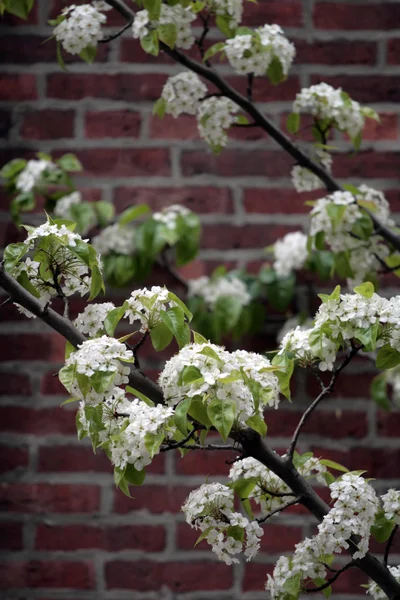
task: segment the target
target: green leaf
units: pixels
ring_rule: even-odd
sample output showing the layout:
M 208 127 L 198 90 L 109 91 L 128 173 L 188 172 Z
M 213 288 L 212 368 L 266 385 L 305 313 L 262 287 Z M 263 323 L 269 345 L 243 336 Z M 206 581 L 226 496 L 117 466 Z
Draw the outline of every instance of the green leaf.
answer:
M 330 295 L 324 294 L 318 294 L 318 297 L 322 300 L 323 304 L 329 300 L 339 300 L 340 296 L 341 288 L 340 284 L 339 286 L 338 284 Z
M 68 70 L 65 64 L 62 51 L 62 46 L 60 42 L 58 41 L 57 40 L 56 49 L 56 56 L 58 65 L 60 66 L 62 70 L 66 71 Z
M 160 351 L 167 347 L 171 342 L 173 338 L 173 334 L 171 330 L 167 326 L 164 322 L 159 322 L 155 327 L 151 329 L 150 336 L 153 346 L 156 351 Z
M 283 585 L 283 589 L 286 593 L 289 598 L 298 600 L 297 599 L 299 596 L 300 592 L 301 574 L 299 573 L 287 579 Z
M 226 533 L 227 537 L 231 537 L 236 540 L 242 542 L 244 538 L 244 532 L 243 528 L 238 525 L 234 526 L 233 527 L 232 525 L 227 528 Z
M 210 357 L 218 363 L 220 363 L 222 362 L 220 357 L 218 355 L 211 347 L 207 346 L 197 353 Z
M 233 401 L 226 399 L 222 400 L 215 398 L 207 405 L 207 414 L 212 424 L 214 425 L 225 442 L 231 430 L 235 418 L 236 406 Z
M 59 380 L 69 393 L 72 393 L 72 386 L 76 379 L 76 364 L 70 364 L 72 365 L 62 367 L 59 372 L 58 375 Z
M 345 251 L 334 254 L 334 263 L 335 269 L 338 274 L 340 278 L 348 278 L 354 276 L 354 274 L 351 267 L 349 258 L 350 256 L 348 251 Z
M 358 294 L 366 298 L 372 298 L 373 295 L 375 291 L 374 286 L 371 282 L 365 282 L 353 288 L 353 291 Z
M 294 275 L 290 275 L 289 277 L 283 278 L 278 278 L 267 286 L 266 293 L 267 299 L 270 305 L 275 309 L 281 312 L 285 311 L 289 306 L 294 294 L 296 280 Z
M 165 115 L 166 109 L 167 104 L 164 98 L 160 97 L 154 104 L 152 113 L 162 119 Z
M 159 20 L 162 0 L 143 0 L 143 5 L 144 9 L 148 11 L 150 20 L 154 20 L 155 21 Z
M 286 127 L 288 132 L 294 134 L 298 132 L 300 125 L 300 114 L 295 112 L 293 112 L 288 115 L 286 122 Z
M 225 46 L 225 42 L 218 42 L 214 44 L 205 52 L 203 59 L 203 62 L 207 61 L 215 55 L 223 50 Z
M 149 406 L 153 407 L 154 406 L 154 402 L 149 398 L 145 395 L 136 389 L 128 385 L 125 389 L 127 393 L 130 393 L 134 395 L 144 402 Z
M 216 18 L 216 24 L 217 26 L 220 30 L 227 38 L 231 38 L 235 36 L 235 32 L 230 26 L 230 20 L 227 16 L 223 15 L 217 15 Z
M 178 403 L 175 408 L 174 415 L 174 420 L 177 427 L 180 432 L 185 436 L 186 436 L 188 432 L 187 421 L 187 414 L 191 404 L 192 399 L 188 397 Z
M 394 349 L 388 344 L 380 348 L 377 355 L 376 360 L 376 367 L 383 370 L 392 368 L 400 364 L 400 352 Z
M 65 350 L 65 360 L 67 360 L 74 351 L 75 353 L 76 348 L 68 341 L 66 341 Z
M 130 207 L 121 213 L 118 219 L 119 225 L 126 225 L 139 217 L 150 212 L 150 207 L 146 204 L 139 204 Z
M 249 121 L 247 117 L 243 115 L 238 115 L 236 118 L 236 123 L 240 125 L 248 125 L 249 123 Z
M 187 365 L 189 366 L 185 366 L 181 373 L 180 377 L 181 379 L 182 385 L 189 385 L 199 381 L 204 381 L 200 370 L 196 367 L 192 365 Z
M 198 398 L 193 398 L 189 409 L 188 410 L 188 414 L 196 421 L 208 428 L 211 428 L 212 423 L 208 416 L 206 407 L 202 401 Z
M 193 316 L 189 309 L 187 307 L 174 293 L 170 292 L 169 291 L 168 296 L 169 300 L 175 303 L 183 310 L 188 321 L 189 322 L 192 320 Z
M 340 464 L 334 461 L 332 461 L 328 459 L 320 459 L 320 463 L 325 466 L 332 469 L 347 473 L 349 471 L 347 468 Z
M 101 227 L 105 227 L 113 219 L 115 211 L 113 204 L 111 202 L 103 201 L 99 201 L 92 204 L 96 215 L 98 223 Z
M 362 133 L 360 132 L 355 136 L 350 138 L 354 147 L 355 151 L 357 151 L 360 149 L 362 141 Z
M 192 330 L 194 342 L 200 344 L 209 343 L 209 341 L 199 333 L 197 332 Z
M 27 163 L 26 159 L 13 159 L 2 167 L 0 171 L 0 177 L 6 179 L 12 179 L 18 174 L 26 167 Z
M 372 119 L 380 123 L 381 121 L 379 114 L 373 109 L 369 107 L 365 106 L 364 106 L 362 107 L 361 108 L 361 113 L 364 117 Z
M 374 525 L 371 528 L 371 533 L 374 538 L 380 543 L 386 542 L 389 538 L 393 530 L 395 523 L 391 520 L 386 519 L 384 511 L 381 507 L 376 514 Z
M 313 581 L 314 585 L 319 588 L 327 583 L 327 580 L 323 578 L 314 578 Z M 329 586 L 325 588 L 322 592 L 324 594 L 325 598 L 329 598 L 332 592 L 332 588 L 329 584 Z
M 342 221 L 347 209 L 347 205 L 338 205 L 334 203 L 328 203 L 326 206 L 326 211 L 331 221 L 333 229 L 335 230 L 338 228 Z
M 74 154 L 70 153 L 66 153 L 57 161 L 61 168 L 68 172 L 77 172 L 82 171 L 82 166 L 80 162 Z
M 390 411 L 391 407 L 387 392 L 387 384 L 384 372 L 374 378 L 371 383 L 370 387 L 370 391 L 372 398 L 378 407 L 386 411 Z
M 249 478 L 243 478 L 237 480 L 231 484 L 239 499 L 250 518 L 252 519 L 254 518 L 249 499 L 251 494 L 260 479 L 256 477 L 251 477 Z
M 78 399 L 73 397 L 70 398 L 62 402 L 60 406 L 65 406 L 63 405 L 69 404 L 74 402 L 78 402 Z
M 138 486 L 142 485 L 145 479 L 146 472 L 145 469 L 140 470 L 140 471 L 135 468 L 133 464 L 128 464 L 125 470 L 124 477 L 128 482 L 130 484 Z
M 373 233 L 374 227 L 371 217 L 367 214 L 363 213 L 359 219 L 354 223 L 351 230 L 354 235 L 360 238 L 365 241 L 368 241 Z
M 176 25 L 171 23 L 163 24 L 158 26 L 157 30 L 160 41 L 164 43 L 171 49 L 173 49 L 175 45 L 177 37 L 177 30 Z
M 109 372 L 105 371 L 96 371 L 90 378 L 90 383 L 94 389 L 98 394 L 102 394 L 111 387 L 112 383 L 116 376 L 116 372 L 114 371 Z
M 278 57 L 274 56 L 271 61 L 268 67 L 267 71 L 267 75 L 270 81 L 274 86 L 282 82 L 286 78 L 283 69 L 282 64 Z
M 185 315 L 183 310 L 180 306 L 176 306 L 168 309 L 167 311 L 160 311 L 160 317 L 165 325 L 172 333 L 176 339 L 178 343 L 180 348 L 181 348 L 190 343 L 190 330 L 188 326 L 185 322 Z
M 209 527 L 200 534 L 195 543 L 194 546 L 195 547 L 202 541 L 207 538 L 207 537 L 213 528 L 211 527 Z
M 155 30 L 152 30 L 140 39 L 140 43 L 143 50 L 147 53 L 154 56 L 158 56 L 159 52 L 159 43 L 157 34 Z
M 90 301 L 97 297 L 100 292 L 105 292 L 104 282 L 102 277 L 101 272 L 97 266 L 91 266 L 91 280 L 90 295 L 88 300 Z
M 267 426 L 263 418 L 262 419 L 259 415 L 255 415 L 246 420 L 246 424 L 261 435 L 263 438 L 267 433 Z
M 125 313 L 126 308 L 125 303 L 121 307 L 117 307 L 111 310 L 107 315 L 104 321 L 104 329 L 108 336 L 113 337 L 116 328 L 119 322 L 123 317 Z
M 276 354 L 272 360 L 272 365 L 280 367 L 281 368 L 274 372 L 278 379 L 280 390 L 283 395 L 290 401 L 291 397 L 290 387 L 290 383 L 291 377 L 293 373 L 294 367 L 294 360 L 290 358 L 285 354 Z
M 231 296 L 220 296 L 217 300 L 214 307 L 214 314 L 218 322 L 220 328 L 223 333 L 229 332 L 234 327 L 238 321 L 242 310 L 242 306 L 241 302 L 237 297 Z
M 10 210 L 11 216 L 15 224 L 20 225 L 20 212 L 24 212 L 31 211 L 35 206 L 35 197 L 33 192 L 23 192 L 14 197 L 11 202 L 10 206 Z
M 343 188 L 347 191 L 351 192 L 354 196 L 359 196 L 361 193 L 358 187 L 355 186 L 351 184 L 343 184 Z
M 33 5 L 34 0 L 7 0 L 6 5 L 6 10 L 10 13 L 18 17 L 26 20 Z
M 361 328 L 356 328 L 355 330 L 354 337 L 364 346 L 363 351 L 371 352 L 375 351 L 376 347 L 377 338 L 379 329 L 379 321 L 376 321 L 374 324 L 365 329 Z
M 144 443 L 146 448 L 150 455 L 151 459 L 158 453 L 161 444 L 164 439 L 164 433 L 156 434 L 146 432 L 144 439 Z

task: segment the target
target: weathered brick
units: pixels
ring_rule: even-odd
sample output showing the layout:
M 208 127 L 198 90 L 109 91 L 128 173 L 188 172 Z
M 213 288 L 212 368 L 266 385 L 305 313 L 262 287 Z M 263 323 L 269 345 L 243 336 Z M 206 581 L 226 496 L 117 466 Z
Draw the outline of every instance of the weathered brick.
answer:
M 245 570 L 243 584 L 243 591 L 259 591 L 264 589 L 268 574 L 272 575 L 274 565 L 251 563 L 247 563 L 245 566 Z
M 105 75 L 100 76 L 92 74 L 68 74 L 54 73 L 47 76 L 47 96 L 50 98 L 59 98 L 73 100 L 79 100 L 87 97 L 98 98 L 105 98 L 129 101 L 154 100 L 159 99 L 166 76 L 159 74 L 127 74 Z
M 218 451 L 218 453 L 211 451 L 193 451 L 188 453 L 182 458 L 178 453 L 175 458 L 175 469 L 178 474 L 187 475 L 193 474 L 216 475 L 226 475 L 228 467 L 226 461 L 233 460 L 236 456 L 235 452 L 226 451 Z
M 368 399 L 370 396 L 370 386 L 373 375 L 371 374 L 364 374 L 361 378 L 359 374 L 353 373 L 341 373 L 340 377 L 337 378 L 334 388 L 331 394 L 327 399 L 346 398 L 364 398 Z M 318 381 L 315 377 L 310 375 L 307 384 L 307 391 L 312 397 L 316 397 L 319 393 L 321 389 Z M 330 375 L 327 376 L 322 373 L 322 378 L 329 384 Z
M 0 486 L 0 510 L 8 512 L 41 514 L 50 512 L 65 513 L 92 513 L 99 509 L 100 495 L 100 491 L 97 486 L 64 484 L 47 484 L 11 483 L 2 483 Z
M 75 415 L 73 411 L 62 408 L 43 408 L 35 410 L 34 408 L 28 407 L 9 406 L 7 407 L 0 407 L 0 430 L 13 432 L 23 434 L 44 434 L 53 433 L 76 434 Z
M 139 187 L 133 188 L 116 188 L 114 195 L 114 202 L 117 212 L 121 212 L 131 205 L 143 203 L 148 204 L 152 210 L 157 211 L 162 209 L 172 204 L 182 204 L 197 213 L 206 213 L 210 212 L 221 213 L 233 213 L 233 203 L 231 190 L 227 188 L 207 187 L 163 188 L 143 188 Z
M 396 29 L 400 18 L 400 6 L 394 3 L 378 2 L 373 3 L 355 4 L 332 2 L 316 2 L 314 9 L 314 26 L 323 29 L 385 30 Z
M 377 46 L 376 42 L 353 41 L 348 40 L 314 41 L 297 39 L 292 41 L 296 47 L 295 63 L 339 65 L 342 64 L 350 65 L 354 64 L 373 65 L 376 63 L 377 55 Z
M 59 588 L 63 587 L 81 589 L 92 589 L 94 586 L 94 574 L 92 564 L 84 561 L 72 561 L 64 562 L 60 560 L 54 560 L 46 561 L 42 560 L 22 561 L 13 561 L 2 561 L 0 568 L 0 585 L 1 589 L 19 588 Z
M 14 335 L 0 336 L 0 362 L 15 360 L 46 360 L 56 362 L 61 362 L 64 358 L 65 340 L 57 333 L 51 334 L 34 334 Z
M 3 472 L 11 471 L 15 469 L 23 469 L 28 466 L 29 456 L 28 448 L 19 446 L 17 447 L 12 446 L 0 445 L 0 454 L 1 458 L 0 463 L 0 472 L 5 473 Z
M 381 152 L 369 150 L 360 152 L 357 156 L 357 160 L 350 160 L 348 155 L 342 154 L 335 155 L 335 159 L 333 169 L 335 176 L 340 177 L 381 178 L 397 178 L 398 172 L 398 164 L 400 153 L 396 152 L 383 151 Z
M 333 439 L 339 439 L 347 437 L 362 438 L 367 436 L 368 426 L 366 413 L 354 411 L 331 412 L 321 411 L 313 413 L 306 423 L 302 431 L 306 434 L 307 433 Z M 268 426 L 268 435 L 273 437 L 290 436 L 292 435 L 300 419 L 302 413 L 289 411 L 280 410 L 278 411 L 268 411 L 265 419 Z
M 12 122 L 12 115 L 11 111 L 4 110 L 0 110 L 0 138 L 8 139 Z
M 85 136 L 88 138 L 93 138 L 97 139 L 111 137 L 111 138 L 126 137 L 138 137 L 140 128 L 141 119 L 139 113 L 128 110 L 123 110 L 119 111 L 93 111 L 86 113 L 85 122 Z
M 148 484 L 134 490 L 134 498 L 129 498 L 118 491 L 115 492 L 114 501 L 114 511 L 117 513 L 128 513 L 134 511 L 144 510 L 150 513 L 176 513 L 180 512 L 182 504 L 189 494 L 192 488 L 178 485 L 158 486 Z
M 29 74 L 10 74 L 2 73 L 0 76 L 0 101 L 16 101 L 35 100 L 37 97 L 36 82 L 36 76 Z
M 260 225 L 254 224 L 238 227 L 227 225 L 207 225 L 203 227 L 202 246 L 206 248 L 228 249 L 235 248 L 262 248 L 273 243 L 279 238 L 291 231 L 298 229 L 298 227 L 286 227 L 282 225 Z
M 398 437 L 399 430 L 400 426 L 400 413 L 396 412 L 387 412 L 379 411 L 377 419 L 377 430 L 379 435 L 383 437 Z
M 397 103 L 400 98 L 400 77 L 395 75 L 344 75 L 336 76 L 317 75 L 310 77 L 313 84 L 324 82 L 336 88 L 341 87 L 354 99 L 362 103 L 387 102 Z
M 258 2 L 245 7 L 243 23 L 249 26 L 259 26 L 265 23 L 278 23 L 284 27 L 301 27 L 302 23 L 302 4 L 300 0 L 285 0 L 285 3 L 278 0 L 270 0 L 267 2 Z
M 74 136 L 74 111 L 66 110 L 41 110 L 39 111 L 31 111 L 24 114 L 20 132 L 21 138 L 42 140 L 47 139 L 70 138 Z
M 107 563 L 105 567 L 106 585 L 107 589 L 126 589 L 140 591 L 155 591 L 165 587 L 176 592 L 183 593 L 198 590 L 222 590 L 229 589 L 232 585 L 232 571 L 220 563 L 203 561 L 199 562 L 166 562 L 162 563 L 145 560 L 139 560 L 135 562 L 118 560 Z
M 400 40 L 399 38 L 395 38 L 387 41 L 387 62 L 390 64 L 399 64 L 400 62 Z
M 0 550 L 17 551 L 23 549 L 23 538 L 22 523 L 10 522 L 0 522 Z
M 310 207 L 304 204 L 307 200 L 316 199 L 321 196 L 321 190 L 313 192 L 298 193 L 292 188 L 287 189 L 271 188 L 250 188 L 244 190 L 244 207 L 247 213 L 257 213 L 261 214 L 280 213 L 309 213 Z
M 2 371 L 0 379 L 0 395 L 4 395 L 11 396 L 15 395 L 30 396 L 32 392 L 31 388 L 31 384 L 29 376 L 21 373 L 16 373 L 6 372 Z
M 318 446 L 311 448 L 316 456 L 330 459 L 342 464 L 350 470 L 366 470 L 366 477 L 374 477 L 384 479 L 389 479 L 400 475 L 399 467 L 400 455 L 400 448 L 390 448 L 380 447 L 370 448 L 358 447 L 345 450 L 333 450 Z
M 117 552 L 123 550 L 140 550 L 144 552 L 155 552 L 164 550 L 166 536 L 164 527 L 160 525 L 130 525 L 112 526 L 68 525 L 53 525 L 39 524 L 36 531 L 35 542 L 35 549 L 47 551 L 69 551 L 85 549 L 99 549 L 111 552 Z
M 218 156 L 214 156 L 209 153 L 198 151 L 183 151 L 181 161 L 182 171 L 185 176 L 192 176 L 205 174 L 225 176 L 226 177 L 259 176 L 284 177 L 290 175 L 290 169 L 293 164 L 293 160 L 285 153 L 280 151 L 270 151 L 256 150 L 246 151 L 228 149 Z

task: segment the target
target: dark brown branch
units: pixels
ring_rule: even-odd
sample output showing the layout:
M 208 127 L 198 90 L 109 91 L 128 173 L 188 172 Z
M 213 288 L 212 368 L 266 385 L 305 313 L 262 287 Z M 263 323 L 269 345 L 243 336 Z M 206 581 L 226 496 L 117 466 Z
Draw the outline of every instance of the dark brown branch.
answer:
M 276 514 L 277 514 L 294 505 L 300 503 L 301 499 L 301 497 L 296 497 L 292 500 L 288 502 L 273 510 L 264 517 L 257 519 L 256 519 L 259 524 L 263 523 Z
M 351 568 L 357 565 L 355 561 L 350 561 L 350 562 L 340 569 L 336 571 L 335 575 L 330 579 L 326 581 L 326 583 L 318 587 L 314 588 L 306 588 L 304 591 L 307 593 L 313 593 L 322 591 L 326 589 L 339 578 L 341 574 L 350 568 Z
M 235 446 L 231 445 L 216 445 L 210 444 L 206 445 L 196 444 L 186 444 L 182 443 L 183 441 L 179 443 L 179 446 L 172 447 L 169 445 L 161 448 L 160 452 L 165 452 L 171 450 L 178 448 L 177 447 L 190 450 L 200 450 L 221 451 L 232 451 L 236 452 L 239 450 Z
M 132 20 L 128 22 L 125 26 L 115 33 L 107 37 L 100 40 L 99 39 L 99 43 L 108 43 L 116 39 L 122 35 L 128 28 L 130 28 L 133 22 L 133 18 Z
M 388 540 L 387 543 L 385 550 L 383 562 L 386 567 L 387 567 L 388 563 L 389 555 L 395 536 L 398 530 L 399 525 L 395 525 L 395 526 L 392 531 Z
M 345 360 L 334 370 L 330 381 L 327 387 L 324 387 L 321 380 L 322 389 L 320 393 L 317 397 L 304 413 L 301 418 L 294 433 L 292 440 L 287 453 L 287 460 L 292 461 L 297 442 L 304 425 L 312 413 L 324 398 L 332 392 L 337 378 L 339 374 L 350 362 L 360 349 L 360 347 L 353 346 Z

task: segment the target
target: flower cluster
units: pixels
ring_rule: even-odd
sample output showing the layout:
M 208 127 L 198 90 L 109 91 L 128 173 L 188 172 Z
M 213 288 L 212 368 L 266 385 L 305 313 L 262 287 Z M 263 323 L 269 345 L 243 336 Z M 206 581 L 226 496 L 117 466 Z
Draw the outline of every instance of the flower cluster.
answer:
M 229 127 L 237 121 L 236 115 L 239 109 L 237 105 L 229 99 L 225 97 L 210 97 L 202 102 L 198 108 L 197 117 L 199 134 L 211 147 L 216 152 L 226 145 L 228 138 L 226 131 Z
M 57 41 L 61 43 L 64 49 L 71 54 L 78 54 L 88 47 L 96 47 L 98 42 L 103 39 L 103 32 L 100 26 L 106 22 L 107 17 L 96 9 L 95 6 L 88 4 L 78 6 L 72 5 L 63 9 L 62 14 L 65 18 L 55 28 L 53 33 Z
M 22 192 L 27 193 L 31 192 L 34 188 L 40 184 L 44 174 L 47 172 L 53 171 L 57 169 L 56 165 L 50 161 L 42 159 L 38 160 L 33 159 L 28 161 L 24 169 L 19 174 L 16 179 L 16 183 L 15 184 L 17 189 Z
M 363 558 L 368 550 L 370 529 L 374 522 L 376 513 L 379 508 L 379 501 L 372 487 L 361 477 L 355 474 L 347 473 L 338 480 L 330 485 L 331 495 L 335 502 L 333 507 L 318 526 L 319 533 L 312 538 L 308 538 L 296 545 L 293 557 L 282 556 L 277 562 L 272 578 L 269 574 L 266 588 L 273 600 L 282 600 L 286 597 L 285 584 L 290 578 L 300 575 L 302 581 L 319 578 L 325 578 L 327 570 L 326 562 L 326 556 L 335 553 L 339 553 L 348 548 L 348 539 L 353 535 L 361 536 L 358 543 L 358 551 L 354 553 L 353 558 Z
M 325 243 L 329 246 L 333 253 L 348 251 L 349 259 L 349 264 L 352 274 L 350 283 L 354 285 L 365 280 L 369 273 L 374 272 L 381 266 L 381 261 L 388 255 L 388 249 L 379 236 L 372 236 L 366 241 L 353 234 L 353 229 L 358 223 L 362 225 L 363 212 L 356 200 L 372 209 L 379 220 L 386 225 L 391 225 L 389 204 L 382 193 L 362 184 L 359 189 L 359 193 L 355 198 L 349 191 L 342 192 L 338 191 L 318 200 L 311 211 L 310 235 L 315 236 L 320 233 L 324 235 Z
M 187 397 L 200 398 L 206 406 L 214 399 L 224 400 L 228 399 L 234 403 L 236 412 L 236 418 L 244 422 L 254 414 L 262 416 L 263 410 L 266 405 L 277 407 L 279 400 L 279 389 L 277 377 L 271 372 L 271 366 L 269 360 L 257 354 L 240 350 L 230 353 L 223 348 L 212 344 L 201 344 L 195 343 L 186 346 L 176 355 L 167 362 L 159 378 L 159 383 L 163 391 L 167 404 L 174 406 Z M 253 384 L 260 386 L 260 401 L 257 409 L 252 392 L 246 382 L 249 377 Z M 187 372 L 192 373 L 194 377 L 188 383 Z
M 301 315 L 298 315 L 291 317 L 287 320 L 279 331 L 276 337 L 277 341 L 281 343 L 285 336 L 297 327 L 298 327 L 303 331 L 310 329 L 312 327 L 313 323 L 311 318 L 305 318 Z
M 385 517 L 389 520 L 393 519 L 396 525 L 400 525 L 400 491 L 393 489 L 389 489 L 387 493 L 381 497 L 383 504 L 383 508 L 385 513 Z
M 129 367 L 123 365 L 121 361 L 126 362 L 133 362 L 133 354 L 124 344 L 113 338 L 103 335 L 103 336 L 86 341 L 79 345 L 77 350 L 70 355 L 60 373 L 60 379 L 64 386 L 74 398 L 82 400 L 87 404 L 96 405 L 107 399 L 115 388 L 124 384 L 128 383 Z
M 108 4 L 105 0 L 92 0 L 91 4 L 96 10 L 105 12 L 108 11 L 112 10 L 113 7 Z
M 374 600 L 387 600 L 387 596 L 380 586 L 376 583 L 371 581 L 368 586 L 367 593 L 371 595 Z M 387 567 L 391 574 L 396 580 L 400 584 L 400 565 L 396 567 L 394 566 L 389 566 Z
M 232 29 L 236 29 L 240 22 L 241 22 L 243 10 L 243 0 L 206 0 L 206 5 L 209 9 L 209 10 L 217 15 L 226 16 L 229 20 L 229 27 Z
M 274 245 L 274 255 L 275 259 L 273 266 L 278 276 L 283 277 L 289 276 L 293 270 L 297 270 L 302 268 L 308 257 L 307 242 L 307 236 L 298 231 L 296 232 L 286 234 L 283 238 L 276 241 Z
M 179 4 L 172 6 L 165 4 L 161 4 L 160 16 L 157 22 L 151 21 L 147 10 L 137 11 L 132 27 L 133 37 L 143 39 L 149 32 L 149 27 L 156 28 L 160 25 L 175 25 L 177 35 L 175 45 L 180 48 L 189 49 L 193 44 L 195 40 L 192 31 L 191 24 L 196 18 L 196 14 L 192 11 L 190 5 L 186 8 Z
M 31 249 L 43 238 L 54 236 L 63 243 L 74 248 L 76 245 L 77 241 L 81 240 L 81 236 L 72 231 L 64 224 L 58 225 L 47 220 L 45 223 L 35 228 L 31 227 L 27 227 L 28 235 L 23 243 Z
M 223 484 L 217 483 L 205 484 L 190 493 L 182 508 L 185 514 L 187 523 L 193 528 L 199 529 L 219 559 L 229 565 L 240 562 L 234 556 L 242 551 L 245 545 L 244 553 L 248 561 L 256 555 L 260 546 L 260 538 L 263 534 L 263 530 L 256 521 L 251 522 L 239 513 L 232 511 L 234 502 L 233 491 Z
M 74 322 L 75 325 L 80 332 L 90 337 L 94 337 L 104 332 L 104 322 L 109 312 L 115 308 L 114 304 L 110 302 L 106 302 L 104 303 L 100 303 L 90 304 L 85 307 L 84 311 L 77 316 Z
M 129 318 L 130 325 L 135 321 L 139 320 L 141 323 L 141 327 L 140 331 L 145 332 L 152 329 L 161 322 L 160 315 L 160 311 L 164 311 L 171 307 L 175 306 L 174 302 L 171 298 L 170 292 L 165 288 L 153 285 L 151 289 L 144 288 L 133 291 L 130 297 L 126 302 L 127 309 L 125 313 L 125 318 Z
M 160 212 L 155 212 L 152 217 L 154 220 L 164 225 L 167 229 L 172 230 L 176 228 L 179 216 L 184 217 L 192 213 L 190 210 L 183 206 L 178 204 L 174 204 L 166 207 Z
M 70 194 L 63 196 L 58 200 L 56 205 L 54 209 L 54 215 L 61 218 L 66 219 L 71 219 L 71 207 L 75 205 L 80 204 L 82 201 L 81 193 L 79 191 L 75 191 Z
M 116 223 L 106 227 L 97 235 L 92 238 L 92 244 L 98 253 L 105 256 L 114 253 L 130 256 L 134 254 L 135 250 L 135 232 L 133 228 Z
M 365 120 L 363 114 L 362 109 L 359 103 L 350 99 L 348 95 L 343 92 L 341 88 L 336 89 L 325 83 L 320 83 L 303 89 L 297 94 L 293 107 L 294 113 L 310 113 L 317 121 L 328 121 L 328 127 L 332 125 L 343 132 L 347 132 L 351 138 L 356 137 L 363 129 Z
M 297 192 L 304 192 L 316 190 L 324 187 L 323 182 L 311 171 L 305 167 L 296 164 L 291 171 L 291 175 L 293 184 Z M 331 173 L 331 169 L 333 160 L 331 154 L 320 148 L 315 149 L 315 160 L 320 163 L 322 167 Z
M 161 98 L 165 101 L 165 107 L 166 113 L 170 114 L 175 118 L 184 113 L 192 115 L 196 115 L 200 100 L 207 94 L 207 88 L 197 75 L 190 71 L 184 71 L 174 76 L 169 77 L 162 90 Z
M 204 275 L 200 278 L 188 281 L 188 297 L 197 296 L 202 297 L 209 308 L 213 310 L 219 298 L 224 297 L 234 297 L 239 302 L 241 306 L 247 306 L 251 301 L 251 297 L 244 282 L 235 276 L 226 276 L 215 278 L 210 278 Z
M 279 61 L 284 75 L 287 75 L 295 55 L 295 49 L 294 45 L 290 43 L 284 35 L 280 26 L 275 25 L 265 25 L 255 30 L 254 34 L 237 35 L 233 38 L 227 40 L 224 48 L 229 62 L 234 70 L 241 74 L 247 74 L 262 75 L 266 74 L 271 63 L 275 59 Z

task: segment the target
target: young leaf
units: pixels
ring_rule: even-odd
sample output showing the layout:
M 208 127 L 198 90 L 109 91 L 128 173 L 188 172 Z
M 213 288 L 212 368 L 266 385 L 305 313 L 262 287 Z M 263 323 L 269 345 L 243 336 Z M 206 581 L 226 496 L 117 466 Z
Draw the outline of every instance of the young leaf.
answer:
M 200 334 L 197 332 L 192 330 L 194 342 L 195 343 L 201 344 L 208 343 L 208 340 Z
M 159 98 L 154 104 L 152 113 L 162 119 L 165 115 L 166 109 L 166 102 L 164 98 Z
M 300 114 L 298 113 L 293 112 L 288 115 L 286 123 L 286 127 L 289 133 L 295 134 L 298 132 L 300 124 Z
M 320 463 L 325 466 L 332 469 L 347 473 L 349 471 L 347 468 L 340 464 L 334 461 L 332 461 L 328 459 L 322 459 L 321 458 Z
M 387 541 L 394 527 L 394 521 L 386 519 L 384 511 L 381 507 L 376 514 L 374 525 L 371 528 L 371 534 L 379 543 L 383 543 Z
M 135 468 L 133 464 L 128 464 L 125 470 L 124 476 L 127 481 L 132 485 L 141 486 L 145 479 L 146 474 L 145 469 L 140 470 L 140 471 Z
M 187 414 L 191 404 L 192 398 L 186 398 L 179 402 L 175 408 L 174 416 L 174 420 L 177 427 L 180 432 L 185 436 L 186 436 L 188 432 L 187 421 Z
M 212 423 L 208 416 L 206 407 L 202 401 L 198 398 L 193 398 L 189 409 L 188 410 L 188 414 L 199 423 L 204 425 L 205 427 L 210 428 Z
M 370 388 L 371 397 L 377 405 L 380 408 L 386 411 L 390 411 L 391 407 L 387 392 L 387 384 L 384 372 L 374 378 L 371 383 Z
M 367 298 L 371 298 L 373 295 L 375 290 L 374 289 L 374 285 L 370 282 L 365 282 L 353 288 L 354 292 L 362 296 Z
M 152 459 L 159 451 L 160 446 L 164 438 L 164 434 L 162 433 L 158 434 L 154 434 L 147 431 L 144 438 L 144 443 L 146 448 L 149 453 Z
M 80 162 L 74 154 L 70 153 L 66 153 L 57 161 L 61 168 L 68 172 L 75 172 L 82 171 L 82 166 Z
M 154 406 L 154 402 L 146 396 L 139 391 L 132 387 L 128 385 L 127 387 L 126 385 L 126 392 L 134 395 L 138 398 L 144 402 L 149 406 L 153 407 Z
M 107 315 L 104 321 L 104 329 L 109 337 L 113 337 L 116 328 L 119 322 L 123 317 L 126 309 L 125 304 L 120 307 L 117 307 L 111 310 Z
M 267 434 L 267 426 L 264 420 L 259 415 L 255 415 L 246 420 L 246 424 L 257 432 L 263 437 Z
M 159 322 L 155 327 L 151 329 L 150 336 L 153 346 L 156 351 L 161 351 L 168 346 L 171 342 L 173 338 L 173 334 L 171 330 L 166 326 L 164 322 Z
M 157 30 L 160 41 L 164 43 L 171 49 L 173 49 L 175 45 L 177 37 L 177 30 L 176 25 L 171 23 L 163 24 L 158 26 Z
M 376 360 L 376 367 L 383 370 L 392 368 L 400 364 L 400 352 L 394 349 L 388 344 L 380 348 L 377 355 Z
M 217 398 L 209 403 L 207 407 L 207 414 L 212 424 L 214 425 L 225 442 L 231 430 L 235 418 L 236 406 L 234 402 L 230 400 L 221 400 Z
M 150 207 L 146 204 L 139 204 L 130 207 L 121 213 L 118 219 L 119 225 L 126 225 L 139 217 L 150 212 Z
M 161 311 L 160 316 L 162 320 L 165 325 L 172 333 L 176 339 L 178 343 L 180 348 L 190 343 L 190 330 L 185 321 L 185 315 L 183 310 L 179 305 L 174 307 L 170 308 L 166 311 Z
M 208 60 L 218 53 L 222 51 L 225 47 L 225 43 L 223 42 L 218 42 L 214 44 L 205 52 L 203 59 L 204 62 Z

